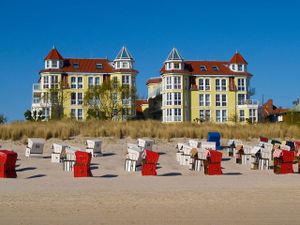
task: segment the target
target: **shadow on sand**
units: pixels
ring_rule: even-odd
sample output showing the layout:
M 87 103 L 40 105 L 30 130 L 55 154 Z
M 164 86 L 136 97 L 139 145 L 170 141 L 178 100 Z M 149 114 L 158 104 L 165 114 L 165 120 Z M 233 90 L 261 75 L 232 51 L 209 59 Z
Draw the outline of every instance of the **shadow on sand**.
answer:
M 171 173 L 167 173 L 158 175 L 159 176 L 181 176 L 182 174 L 183 173 L 175 172 L 169 172 Z
M 114 178 L 118 177 L 118 175 L 112 174 L 104 174 L 106 175 L 98 176 L 92 176 L 95 178 Z
M 27 179 L 31 179 L 43 177 L 47 176 L 44 174 L 36 174 L 38 175 L 34 175 L 26 178 Z
M 227 161 L 231 160 L 231 158 L 222 158 L 222 161 Z
M 21 172 L 33 170 L 38 169 L 35 167 L 26 167 L 24 168 L 16 169 L 16 172 Z
M 237 175 L 242 175 L 242 173 L 238 172 L 230 172 L 228 173 L 223 173 L 223 175 L 234 175 L 232 176 Z
M 103 157 L 106 157 L 116 155 L 116 153 L 103 153 Z

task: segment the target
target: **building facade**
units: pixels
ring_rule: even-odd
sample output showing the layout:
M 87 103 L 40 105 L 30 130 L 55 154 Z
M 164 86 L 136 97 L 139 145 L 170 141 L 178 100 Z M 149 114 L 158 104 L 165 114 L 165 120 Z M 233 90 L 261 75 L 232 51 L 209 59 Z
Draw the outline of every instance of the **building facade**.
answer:
M 252 76 L 247 70 L 248 63 L 237 51 L 230 61 L 187 61 L 183 59 L 176 48 L 173 48 L 160 71 L 161 76 L 162 112 L 162 122 L 185 122 L 185 121 L 225 123 L 234 122 L 258 122 L 258 102 L 250 99 L 251 92 L 250 85 L 250 80 Z M 149 92 L 152 92 L 151 86 L 148 81 L 148 86 Z M 155 85 L 158 85 L 156 81 Z
M 64 117 L 70 118 L 74 118 L 78 120 L 85 120 L 88 115 L 89 104 L 84 104 L 84 95 L 91 89 L 96 86 L 100 86 L 109 81 L 114 85 L 121 88 L 130 86 L 130 90 L 134 90 L 136 85 L 136 77 L 138 73 L 134 68 L 134 60 L 132 56 L 126 48 L 122 47 L 116 58 L 112 61 L 104 58 L 91 59 L 87 58 L 64 58 L 54 46 L 44 60 L 44 67 L 40 72 L 39 82 L 33 85 L 33 91 L 32 112 L 41 112 L 43 118 L 46 120 L 54 116 L 57 109 L 53 105 L 60 105 Z M 134 95 L 121 96 L 117 93 L 111 93 L 111 102 L 117 102 L 118 108 L 122 107 L 122 112 L 112 109 L 113 118 L 125 120 L 135 116 L 135 100 Z M 101 106 L 103 99 L 96 99 Z

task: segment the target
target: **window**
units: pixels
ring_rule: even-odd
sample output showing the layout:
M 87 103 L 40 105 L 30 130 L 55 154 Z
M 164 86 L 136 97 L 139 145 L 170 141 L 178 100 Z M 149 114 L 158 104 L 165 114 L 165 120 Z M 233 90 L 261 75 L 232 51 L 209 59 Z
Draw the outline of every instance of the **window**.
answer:
M 44 90 L 45 88 L 49 88 L 49 76 L 44 76 L 43 79 L 43 84 L 44 82 L 43 86 Z
M 58 66 L 58 61 L 56 60 L 52 60 L 52 66 L 53 68 L 57 68 Z
M 245 114 L 244 110 L 240 110 L 239 113 L 239 121 L 241 122 L 245 121 Z
M 130 84 L 130 77 L 126 75 L 123 75 L 122 78 L 122 84 Z
M 103 65 L 99 63 L 96 64 L 96 69 L 103 69 Z
M 83 81 L 82 77 L 78 77 L 77 79 L 77 83 L 78 89 L 82 89 L 83 87 Z
M 117 62 L 116 64 L 116 68 L 120 68 L 120 62 Z
M 199 106 L 204 106 L 204 94 L 200 94 L 199 97 Z
M 82 105 L 83 101 L 83 96 L 82 98 L 83 94 L 81 93 L 77 93 L 77 103 L 78 105 Z
M 73 68 L 75 69 L 79 69 L 79 63 L 73 63 Z
M 58 76 L 50 76 L 51 78 L 51 88 L 58 88 Z
M 118 81 L 117 77 L 113 77 L 113 87 L 115 90 L 118 86 Z
M 205 94 L 205 106 L 210 106 L 210 94 Z
M 227 104 L 227 96 L 226 95 L 222 95 L 222 106 L 226 106 Z
M 76 105 L 76 93 L 71 93 L 71 105 Z
M 216 110 L 216 122 L 226 122 L 227 120 L 227 110 Z
M 180 68 L 179 63 L 174 63 L 174 69 L 179 69 Z
M 166 80 L 166 89 L 172 89 L 172 84 L 171 77 L 167 77 Z
M 202 65 L 200 67 L 200 71 L 207 71 L 207 70 L 206 66 Z
M 232 66 L 232 70 L 236 70 L 236 65 L 234 63 Z
M 177 76 L 175 76 L 174 78 L 173 76 L 174 85 L 174 89 L 181 89 L 181 77 Z
M 122 64 L 123 68 L 129 68 L 129 66 L 128 62 L 123 62 Z
M 221 106 L 220 97 L 220 95 L 216 95 L 216 106 Z
M 245 79 L 241 78 L 239 78 L 238 81 L 238 91 L 245 91 L 246 90 L 245 83 Z
M 200 80 L 199 78 L 199 90 L 204 90 L 209 91 L 210 89 L 210 79 L 206 78 L 208 79 L 201 78 Z M 204 86 L 205 84 L 205 88 Z
M 257 122 L 257 116 L 256 113 L 257 115 L 257 110 L 255 109 L 249 109 L 249 119 L 251 123 L 256 122 Z
M 199 90 L 204 90 L 204 79 L 199 79 Z
M 76 89 L 77 86 L 76 81 L 76 77 L 71 77 L 71 89 Z
M 175 93 L 174 94 L 174 105 L 181 105 L 181 93 L 179 92 Z
M 210 110 L 200 110 L 199 113 L 199 117 L 201 121 L 210 121 Z
M 50 66 L 50 61 L 48 59 L 46 62 L 46 68 L 49 68 Z
M 212 66 L 212 70 L 215 71 L 219 71 L 219 67 L 217 66 Z
M 209 79 L 205 79 L 205 89 L 206 91 L 210 90 L 210 80 Z
M 238 71 L 243 71 L 243 65 L 239 64 L 238 67 Z
M 172 93 L 167 93 L 167 98 L 166 105 L 172 105 Z
M 227 84 L 226 79 L 222 79 L 221 82 L 221 86 L 222 84 L 221 89 L 222 91 L 226 91 L 226 82 Z
M 77 118 L 78 120 L 82 120 L 83 118 L 83 114 L 82 109 L 77 109 Z
M 94 82 L 94 78 L 93 77 L 89 77 L 88 80 L 88 86 L 89 88 L 93 86 Z
M 97 77 L 95 79 L 95 85 L 98 86 L 100 85 L 100 79 L 101 78 Z
M 181 121 L 181 109 L 174 109 L 174 121 Z
M 220 91 L 221 90 L 220 83 L 220 79 L 216 79 L 215 82 L 215 87 L 216 91 Z
M 216 97 L 216 106 L 227 106 L 227 98 L 226 94 L 222 94 L 222 95 L 217 94 Z
M 244 94 L 238 94 L 238 105 L 243 105 L 245 103 L 245 99 L 246 95 Z

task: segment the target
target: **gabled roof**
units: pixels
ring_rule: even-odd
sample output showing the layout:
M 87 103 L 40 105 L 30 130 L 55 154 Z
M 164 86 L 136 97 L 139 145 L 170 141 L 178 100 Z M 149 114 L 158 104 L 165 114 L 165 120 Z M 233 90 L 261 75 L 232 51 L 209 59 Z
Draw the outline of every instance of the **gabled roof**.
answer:
M 247 62 L 239 52 L 236 52 L 230 61 L 230 63 L 239 64 L 243 64 L 248 65 L 248 64 Z
M 273 115 L 280 115 L 288 111 L 287 110 L 287 109 L 279 107 L 277 107 L 273 104 L 273 100 L 271 99 L 269 99 L 263 106 L 263 113 L 264 117 L 267 117 Z
M 131 54 L 129 52 L 125 46 L 123 46 L 119 52 L 116 58 L 115 58 L 116 60 L 125 59 L 133 60 L 133 58 Z
M 229 66 L 229 62 L 223 61 L 184 61 L 184 69 L 182 70 L 175 70 L 167 71 L 164 65 L 159 72 L 164 73 L 176 73 L 194 75 L 235 75 L 248 76 L 252 76 L 250 73 L 246 72 L 235 72 L 230 70 Z M 205 71 L 201 70 L 200 66 L 205 66 L 206 70 Z M 213 69 L 213 67 L 217 67 L 217 71 Z
M 173 48 L 169 54 L 166 60 L 166 61 L 175 60 L 183 60 L 183 59 L 176 48 Z
M 45 58 L 45 60 L 63 60 L 63 58 L 55 47 L 52 48 L 52 49 Z

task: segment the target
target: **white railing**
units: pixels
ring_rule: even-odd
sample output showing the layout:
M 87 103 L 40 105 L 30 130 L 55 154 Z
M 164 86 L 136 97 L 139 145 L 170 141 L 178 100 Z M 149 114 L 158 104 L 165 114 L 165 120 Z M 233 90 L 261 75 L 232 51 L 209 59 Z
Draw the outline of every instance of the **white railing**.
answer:
M 240 102 L 242 103 L 239 105 L 258 105 L 259 103 L 259 101 L 257 100 L 251 99 L 247 99 Z

